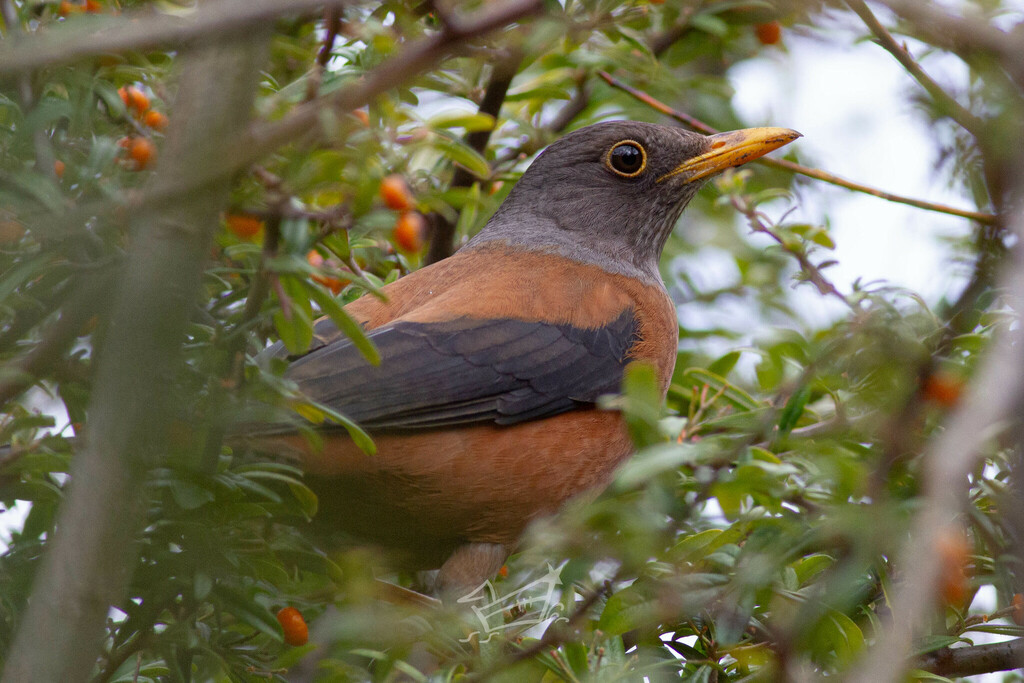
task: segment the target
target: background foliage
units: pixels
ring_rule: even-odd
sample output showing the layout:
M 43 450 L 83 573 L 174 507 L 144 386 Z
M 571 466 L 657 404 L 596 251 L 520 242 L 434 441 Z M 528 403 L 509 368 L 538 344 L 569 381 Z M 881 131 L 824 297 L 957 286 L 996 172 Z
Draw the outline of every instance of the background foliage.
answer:
M 643 368 L 629 373 L 621 399 L 639 449 L 604 496 L 537 525 L 495 585 L 509 593 L 557 567 L 561 588 L 553 596 L 566 620 L 524 632 L 525 615 L 508 604 L 496 638 L 463 640 L 481 626 L 474 613 L 382 597 L 373 572 L 414 588 L 418 577 L 392 572 L 377 551 L 328 544 L 309 530 L 319 504 L 293 465 L 249 457 L 223 438 L 234 421 L 292 418 L 345 421 L 304 401 L 257 352 L 274 339 L 299 352 L 310 344 L 313 319 L 328 314 L 373 355 L 341 306 L 457 247 L 484 224 L 536 152 L 564 131 L 611 118 L 667 122 L 663 114 L 598 77 L 602 70 L 722 131 L 745 126 L 730 106 L 729 68 L 768 50 L 785 50 L 785 33 L 854 12 L 890 52 L 864 4 L 712 0 L 479 4 L 384 2 L 329 6 L 226 2 L 189 7 L 167 2 L 1 0 L 5 25 L 0 65 L 0 402 L 0 501 L 32 505 L 0 561 L 0 656 L 45 659 L 67 646 L 93 664 L 74 676 L 95 681 L 412 680 L 803 680 L 828 674 L 861 677 L 872 658 L 895 680 L 906 666 L 931 679 L 1011 668 L 1020 648 L 975 671 L 949 645 L 971 646 L 977 633 L 1022 636 L 1021 590 L 1018 392 L 1000 402 L 978 370 L 995 334 L 1015 326 L 1017 301 L 997 277 L 1013 242 L 1021 136 L 1021 71 L 990 31 L 1007 16 L 998 0 L 973 1 L 955 44 L 929 4 L 892 3 L 886 23 L 930 50 L 952 50 L 968 65 L 970 81 L 942 87 L 913 72 L 950 184 L 968 188 L 977 201 L 976 239 L 959 247 L 974 273 L 959 298 L 934 305 L 879 282 L 842 293 L 828 281 L 828 227 L 787 222 L 792 173 L 765 167 L 726 174 L 694 201 L 666 249 L 664 276 L 680 306 L 713 306 L 725 297 L 747 301 L 752 316 L 732 329 L 686 329 L 666 407 Z M 15 643 L 45 551 L 62 537 L 53 530 L 79 458 L 109 460 L 133 476 L 99 504 L 135 526 L 93 551 L 125 570 L 82 574 L 109 587 L 111 610 L 104 626 L 74 622 L 85 644 Z M 97 365 L 132 334 L 116 322 L 130 272 L 186 303 L 188 321 L 161 342 L 173 350 L 168 371 L 123 379 L 161 416 L 136 416 L 148 437 L 122 443 L 89 429 L 100 395 Z M 915 518 L 928 508 L 942 436 L 972 382 L 985 413 L 1001 424 L 967 432 L 974 445 L 950 491 L 964 509 L 930 536 L 911 534 Z M 259 87 L 218 110 L 219 89 L 244 78 L 208 59 L 197 77 L 209 89 L 185 92 L 190 56 L 209 41 L 252 46 Z M 734 259 L 739 279 L 723 290 L 701 291 L 678 265 L 696 249 L 686 225 L 696 224 Z M 141 265 L 152 225 L 164 240 L 192 240 L 203 265 L 198 287 Z M 832 324 L 811 329 L 787 295 L 793 285 L 842 301 L 845 313 Z M 161 216 L 218 187 L 216 226 L 167 228 Z M 309 645 L 290 646 L 274 614 L 284 606 L 298 607 L 312 631 Z M 893 660 L 879 654 L 893 617 L 915 636 Z M 77 614 L 82 589 L 40 581 L 53 603 Z M 197 131 L 220 124 L 236 130 L 221 152 L 199 145 Z M 892 595 L 917 580 L 924 588 L 912 611 Z M 996 613 L 970 608 L 982 587 L 996 589 Z M 382 198 L 381 183 L 397 173 L 409 187 Z M 478 20 L 504 8 L 514 10 L 494 26 Z M 82 453 L 82 434 L 110 451 Z M 140 290 L 142 311 L 165 316 Z M 1003 371 L 1013 388 L 1022 384 L 1011 363 Z

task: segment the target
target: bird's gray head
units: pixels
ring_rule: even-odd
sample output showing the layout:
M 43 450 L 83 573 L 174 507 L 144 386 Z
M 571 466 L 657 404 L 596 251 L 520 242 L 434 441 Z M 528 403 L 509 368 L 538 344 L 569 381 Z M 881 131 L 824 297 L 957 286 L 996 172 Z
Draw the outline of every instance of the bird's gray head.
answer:
M 707 136 L 672 127 L 638 122 L 621 121 L 596 124 L 570 133 L 549 146 L 531 165 L 493 217 L 469 245 L 500 241 L 534 249 L 552 250 L 572 259 L 647 280 L 660 281 L 657 266 L 665 243 L 684 208 L 708 178 L 724 169 L 750 161 L 799 137 L 795 131 L 779 128 L 754 128 Z

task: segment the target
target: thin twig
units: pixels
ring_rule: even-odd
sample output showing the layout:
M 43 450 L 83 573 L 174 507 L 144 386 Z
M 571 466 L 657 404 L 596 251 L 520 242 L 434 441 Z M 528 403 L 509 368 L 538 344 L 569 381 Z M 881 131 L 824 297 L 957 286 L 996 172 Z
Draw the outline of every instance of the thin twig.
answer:
M 786 160 L 767 157 L 761 157 L 754 162 L 767 166 L 781 169 L 886 200 L 928 210 L 969 219 L 985 224 L 995 223 L 997 216 L 987 213 L 965 210 L 894 194 L 866 185 L 845 179 L 825 171 Z M 697 119 L 665 104 L 647 94 L 624 83 L 605 72 L 601 71 L 597 74 L 610 85 L 623 91 L 658 111 L 699 132 L 710 135 L 720 131 Z
M 110 285 L 111 277 L 104 275 L 90 281 L 75 292 L 61 311 L 59 319 L 46 329 L 40 341 L 26 354 L 7 363 L 4 368 L 3 378 L 0 382 L 0 406 L 15 398 L 39 380 L 46 370 L 58 362 L 73 343 L 89 318 L 93 316 L 103 298 L 103 293 Z
M 305 101 L 310 101 L 316 98 L 321 85 L 323 74 L 333 54 L 333 47 L 342 25 L 341 14 L 341 7 L 334 5 L 329 5 L 324 10 L 324 24 L 326 33 L 311 73 L 307 82 Z
M 469 677 L 475 681 L 485 681 L 504 671 L 516 663 L 530 659 L 559 646 L 571 637 L 573 628 L 589 611 L 600 598 L 610 594 L 616 577 L 612 577 L 604 582 L 576 606 L 563 625 L 559 628 L 548 628 L 542 638 L 536 641 L 529 646 L 515 652 L 505 659 L 500 660 L 497 665 L 480 673 L 478 677 Z
M 808 281 L 812 283 L 822 295 L 830 295 L 840 300 L 852 310 L 856 310 L 856 306 L 844 295 L 823 275 L 818 267 L 810 261 L 804 249 L 790 244 L 765 223 L 763 216 L 757 209 L 741 197 L 732 196 L 729 201 L 735 209 L 747 218 L 748 223 L 753 231 L 767 235 L 777 243 L 784 250 L 792 255 L 798 262 Z

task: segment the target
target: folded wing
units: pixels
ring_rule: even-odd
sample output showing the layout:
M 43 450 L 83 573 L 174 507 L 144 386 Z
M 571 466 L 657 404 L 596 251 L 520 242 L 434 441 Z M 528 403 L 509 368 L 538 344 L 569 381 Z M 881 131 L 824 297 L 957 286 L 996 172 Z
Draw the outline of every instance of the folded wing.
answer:
M 600 395 L 619 392 L 622 375 L 638 332 L 634 311 L 628 308 L 616 319 L 601 327 L 586 329 L 558 323 L 504 319 L 461 318 L 443 322 L 419 323 L 399 320 L 368 333 L 381 355 L 381 365 L 371 366 L 353 345 L 343 338 L 328 343 L 295 360 L 285 373 L 309 396 L 370 429 L 417 429 L 486 422 L 507 425 L 558 414 L 595 401 Z M 317 338 L 331 338 L 330 330 L 318 329 Z M 322 321 L 318 327 L 330 325 L 329 321 Z

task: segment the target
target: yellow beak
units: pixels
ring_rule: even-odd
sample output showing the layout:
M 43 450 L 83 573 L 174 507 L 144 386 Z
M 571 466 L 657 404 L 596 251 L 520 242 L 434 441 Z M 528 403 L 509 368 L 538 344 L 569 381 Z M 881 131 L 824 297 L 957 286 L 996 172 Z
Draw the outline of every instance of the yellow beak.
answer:
M 709 136 L 710 150 L 700 155 L 690 158 L 668 173 L 657 179 L 659 183 L 669 178 L 681 175 L 684 183 L 690 183 L 718 173 L 728 168 L 739 166 L 760 157 L 801 137 L 800 133 L 787 128 L 766 127 L 744 129 L 716 134 Z

